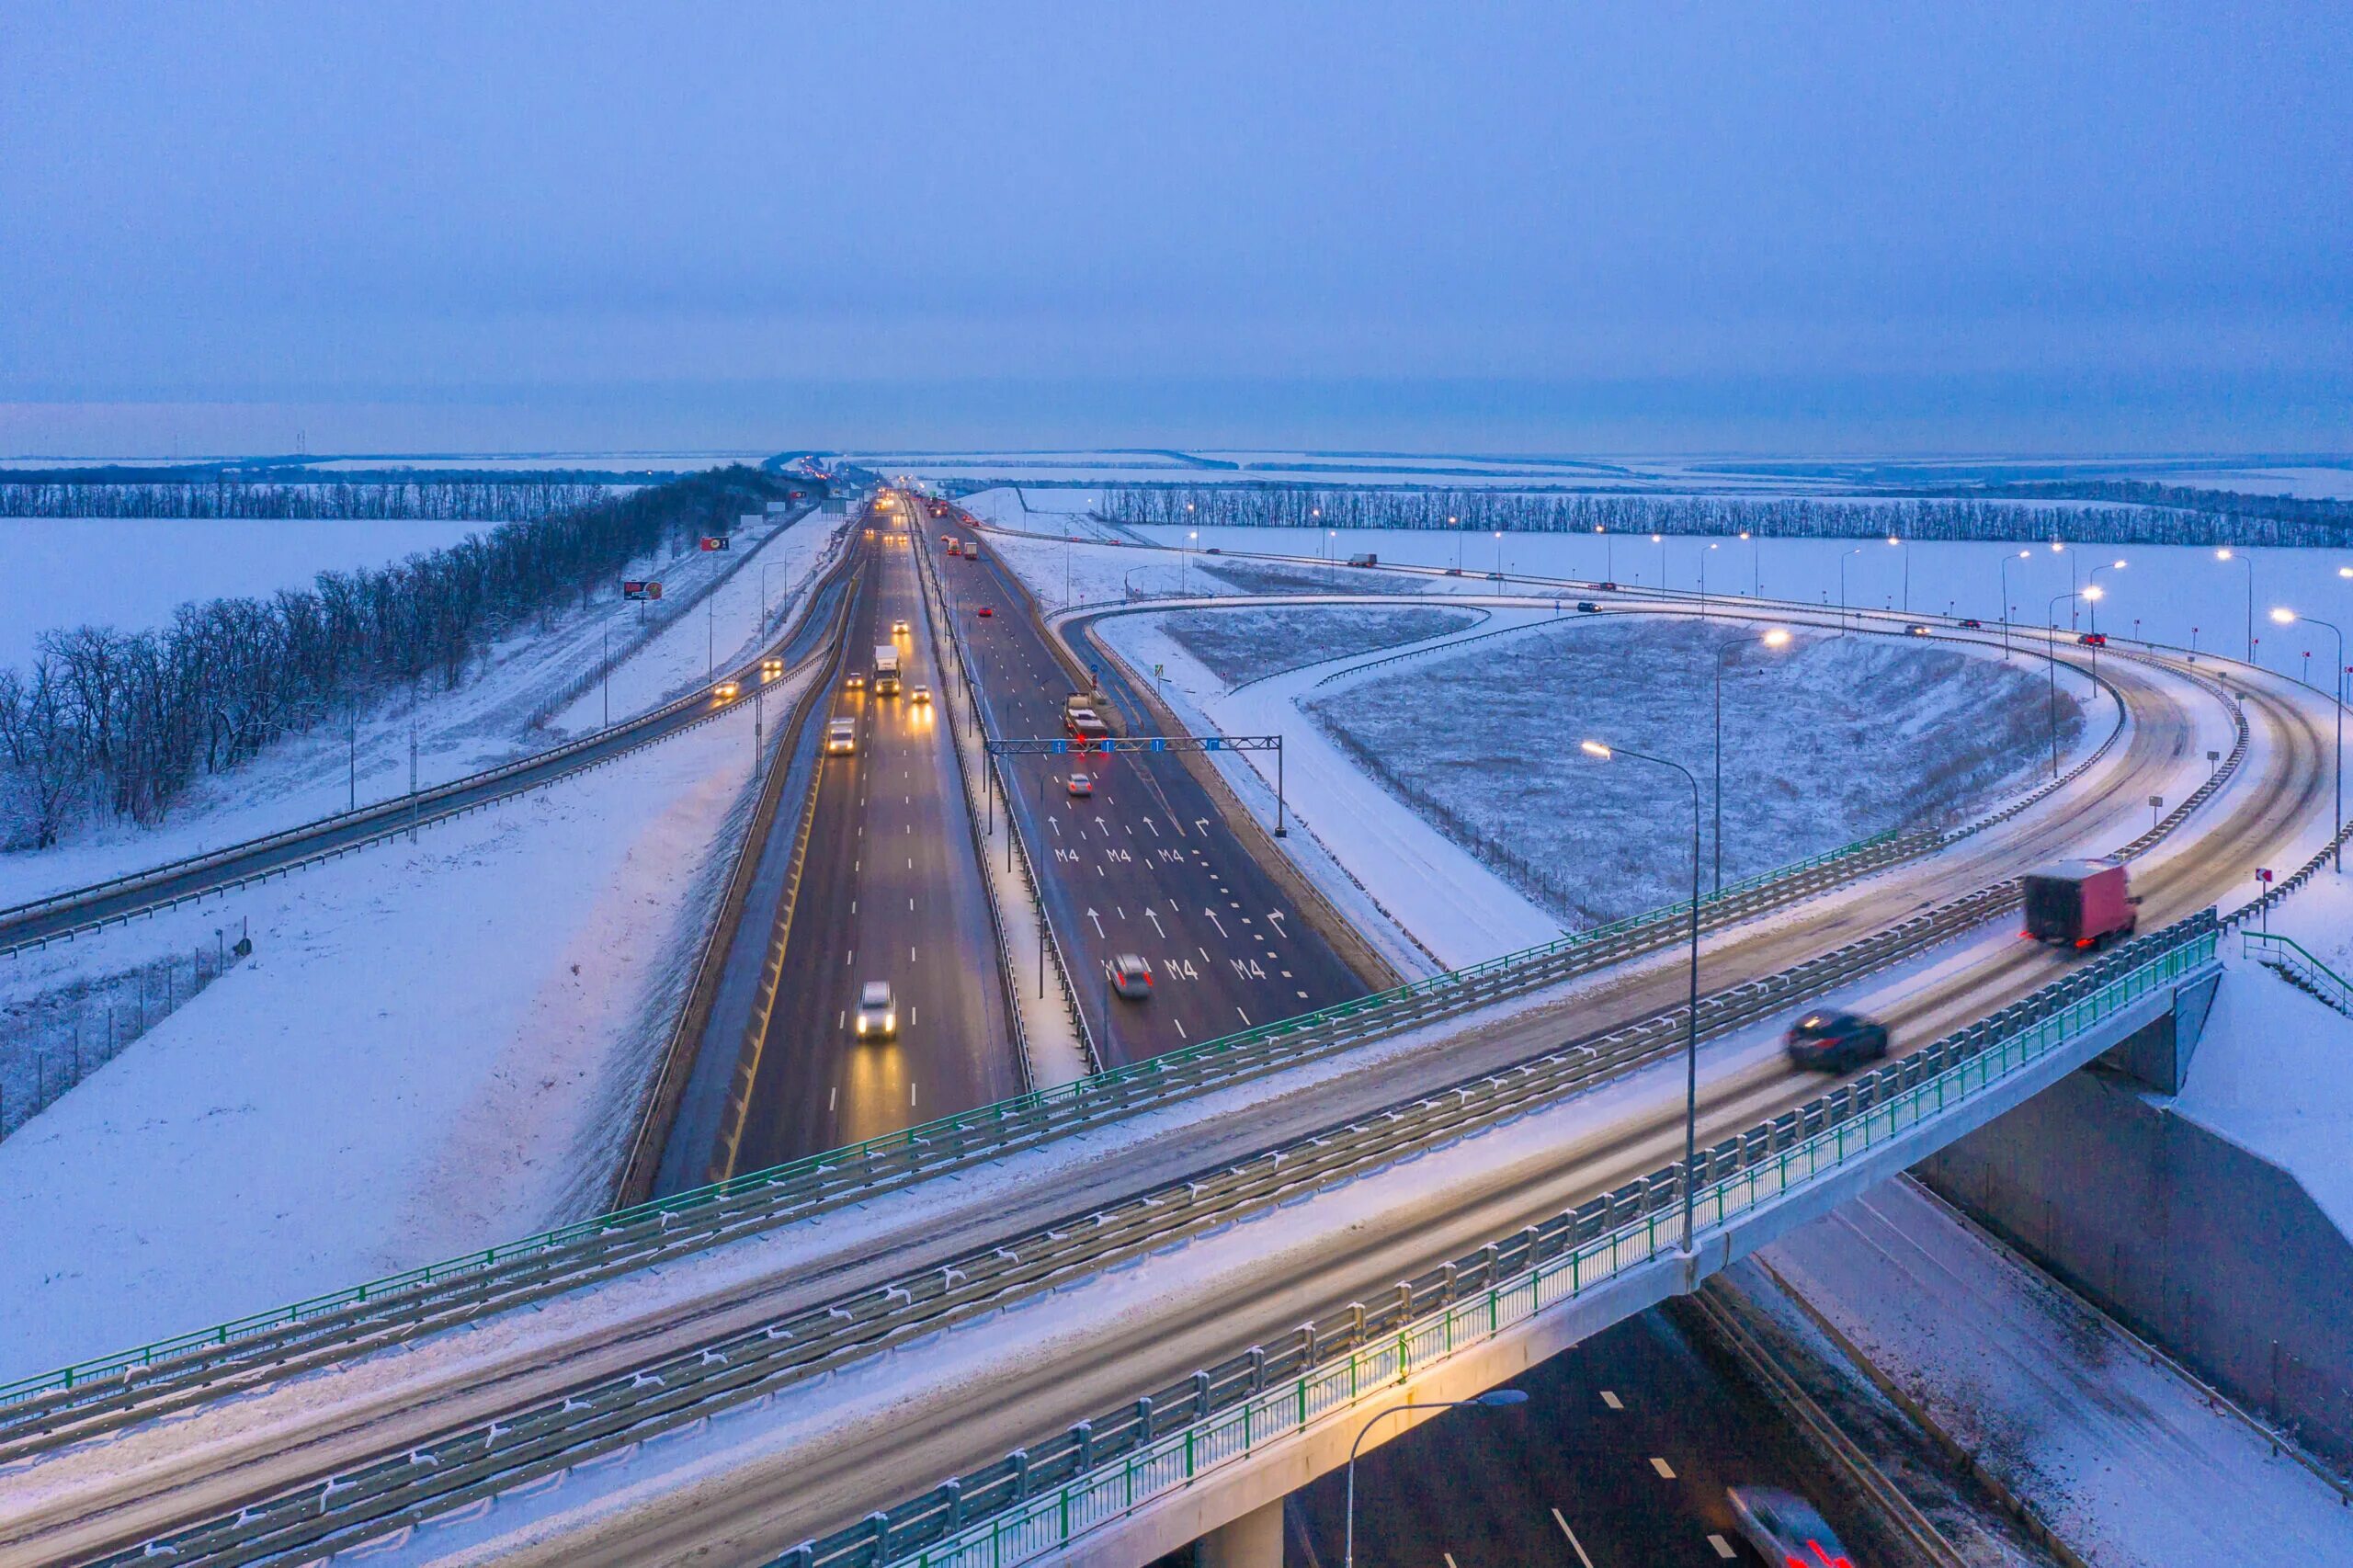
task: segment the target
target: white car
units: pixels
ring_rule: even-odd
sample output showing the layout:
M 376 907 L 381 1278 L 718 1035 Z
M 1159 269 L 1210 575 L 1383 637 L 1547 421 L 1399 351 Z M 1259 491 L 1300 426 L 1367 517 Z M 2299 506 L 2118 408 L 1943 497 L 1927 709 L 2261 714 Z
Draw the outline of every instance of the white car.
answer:
M 1802 1498 L 1783 1490 L 1763 1487 L 1732 1487 L 1726 1491 L 1739 1530 L 1769 1563 L 1800 1563 L 1811 1568 L 1852 1568 L 1852 1560 L 1820 1513 Z
M 853 755 L 856 750 L 856 721 L 849 718 L 836 718 L 829 722 L 826 740 L 826 750 L 829 755 Z
M 892 992 L 887 982 L 869 982 L 862 986 L 854 1016 L 854 1033 L 858 1040 L 894 1038 L 896 1033 L 895 1006 Z
M 916 684 L 910 687 L 909 698 L 912 704 L 927 705 L 931 700 L 931 694 L 927 685 Z

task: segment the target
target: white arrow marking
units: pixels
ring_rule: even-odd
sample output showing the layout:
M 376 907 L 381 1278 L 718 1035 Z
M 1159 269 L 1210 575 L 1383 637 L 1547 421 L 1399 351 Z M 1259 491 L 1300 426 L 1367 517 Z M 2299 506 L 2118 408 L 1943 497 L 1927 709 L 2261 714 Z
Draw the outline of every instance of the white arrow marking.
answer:
M 1150 830 L 1154 833 L 1154 836 L 1158 836 L 1158 830 L 1154 820 L 1148 814 L 1143 820 Z
M 1061 830 L 1058 818 L 1049 814 L 1048 821 L 1059 835 Z
M 1086 912 L 1087 917 L 1096 924 L 1099 939 L 1104 937 L 1105 932 L 1097 912 L 1090 906 Z
M 1269 912 L 1267 918 L 1275 925 L 1279 934 L 1287 939 L 1287 932 L 1283 927 L 1281 923 L 1285 917 L 1280 912 Z
M 1202 913 L 1215 924 L 1220 932 L 1222 937 L 1228 937 L 1228 935 L 1213 910 L 1205 907 Z
M 1156 931 L 1164 941 L 1166 935 L 1156 911 L 1147 906 L 1146 913 L 1147 916 L 1154 926 Z
M 1208 824 L 1208 820 L 1204 818 L 1196 818 L 1195 824 L 1198 832 L 1206 837 L 1206 830 Z

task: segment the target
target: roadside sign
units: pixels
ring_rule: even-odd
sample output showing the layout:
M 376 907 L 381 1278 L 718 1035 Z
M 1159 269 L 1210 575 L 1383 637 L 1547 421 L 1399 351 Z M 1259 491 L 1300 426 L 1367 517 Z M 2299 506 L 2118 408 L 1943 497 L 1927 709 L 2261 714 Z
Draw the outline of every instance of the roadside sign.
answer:
M 706 536 L 700 539 L 699 547 L 703 551 L 723 551 L 730 549 L 730 536 Z
M 627 600 L 659 600 L 662 596 L 662 585 L 659 581 L 642 580 L 624 580 L 621 585 L 622 597 Z
M 2274 881 L 2274 873 L 2272 869 L 2268 868 L 2257 868 L 2256 877 L 2258 882 L 2268 884 Z

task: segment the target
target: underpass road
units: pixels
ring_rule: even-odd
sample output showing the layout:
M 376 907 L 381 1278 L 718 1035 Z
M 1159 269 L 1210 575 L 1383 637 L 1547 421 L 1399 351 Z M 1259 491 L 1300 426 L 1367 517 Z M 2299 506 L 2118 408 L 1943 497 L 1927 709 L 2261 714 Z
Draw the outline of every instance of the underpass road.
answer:
M 1175 754 L 1126 753 L 1109 756 L 1036 756 L 1001 758 L 1015 818 L 1036 859 L 1053 930 L 1068 948 L 1074 985 L 1108 1068 L 1363 995 L 1368 986 L 1308 923 L 1231 829 L 1199 781 Z M 929 519 L 936 564 L 973 668 L 987 733 L 994 738 L 1062 738 L 1064 699 L 1074 689 L 1021 586 L 983 536 L 946 519 Z M 1111 994 L 1108 965 L 1123 952 L 1144 958 L 1154 977 L 1150 999 L 1129 1002 Z M 1097 674 L 1132 735 L 1142 709 L 1112 668 Z M 943 535 L 980 544 L 980 560 L 949 556 L 936 546 Z M 1095 781 L 1091 797 L 1073 796 L 1068 778 L 1083 770 Z
M 902 692 L 890 697 L 840 684 L 813 722 L 847 716 L 858 724 L 858 751 L 823 760 L 802 881 L 785 949 L 777 1001 L 760 1046 L 734 1163 L 713 1176 L 770 1166 L 1017 1094 L 1023 1086 L 974 841 L 938 696 L 946 677 L 930 635 L 908 534 L 885 525 L 862 547 L 870 552 L 865 591 L 850 613 L 844 670 L 871 676 L 875 646 L 895 644 L 904 664 Z M 900 1017 L 895 1039 L 857 1040 L 852 1017 L 860 986 L 874 980 L 892 986 Z M 926 685 L 936 699 L 917 703 L 912 690 Z

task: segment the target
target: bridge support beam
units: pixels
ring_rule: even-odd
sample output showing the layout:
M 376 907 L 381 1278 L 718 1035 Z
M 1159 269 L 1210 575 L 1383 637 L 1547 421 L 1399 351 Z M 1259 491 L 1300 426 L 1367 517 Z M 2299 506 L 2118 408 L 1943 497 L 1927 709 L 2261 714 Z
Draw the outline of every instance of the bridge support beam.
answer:
M 1196 1549 L 1197 1568 L 1283 1568 L 1284 1502 L 1279 1497 L 1218 1528 L 1200 1539 Z

